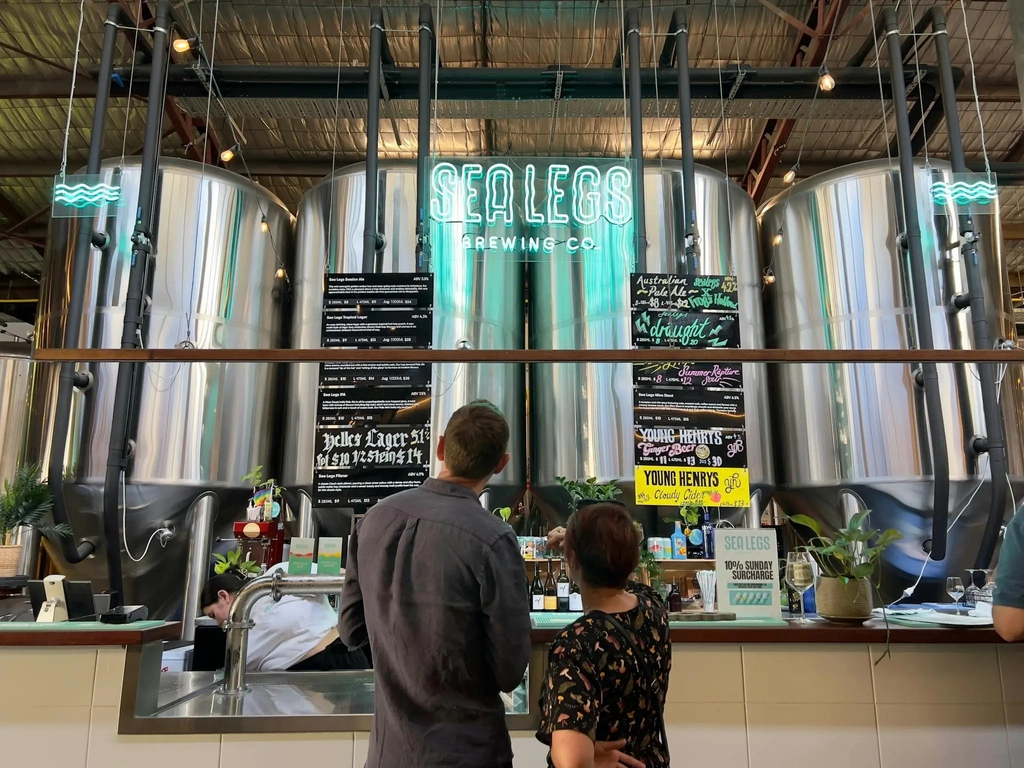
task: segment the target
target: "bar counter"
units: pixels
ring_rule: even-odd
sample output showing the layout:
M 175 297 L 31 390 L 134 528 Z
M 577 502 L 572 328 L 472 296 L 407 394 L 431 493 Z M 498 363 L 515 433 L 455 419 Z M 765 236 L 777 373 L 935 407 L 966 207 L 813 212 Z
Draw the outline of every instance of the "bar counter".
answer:
M 816 768 L 826 760 L 831 768 L 962 768 L 1024 768 L 1024 648 L 1002 644 L 991 629 L 910 628 L 873 621 L 861 628 L 815 622 L 812 626 L 674 626 L 673 669 L 666 705 L 666 718 L 674 764 L 723 768 Z M 146 764 L 148 768 L 188 765 L 192 768 L 232 768 L 300 759 L 307 764 L 328 761 L 339 768 L 362 767 L 372 715 L 372 672 L 250 674 L 250 692 L 238 698 L 216 695 L 217 674 L 200 672 L 160 672 L 163 638 L 178 636 L 177 624 L 90 630 L 59 628 L 0 628 L 0 737 L 6 745 L 4 767 L 117 768 Z M 546 751 L 534 738 L 537 691 L 553 629 L 534 629 L 527 695 L 520 697 L 529 710 L 508 716 L 518 768 L 543 765 Z

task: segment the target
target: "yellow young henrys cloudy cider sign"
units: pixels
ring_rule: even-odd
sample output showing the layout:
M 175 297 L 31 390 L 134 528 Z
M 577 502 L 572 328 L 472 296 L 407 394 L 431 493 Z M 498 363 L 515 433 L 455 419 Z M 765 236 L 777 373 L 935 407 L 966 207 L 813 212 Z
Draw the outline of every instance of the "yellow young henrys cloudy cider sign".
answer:
M 715 507 L 748 507 L 750 503 L 749 478 L 747 469 L 733 468 L 641 467 L 635 467 L 635 495 L 637 504 L 670 506 L 691 505 Z

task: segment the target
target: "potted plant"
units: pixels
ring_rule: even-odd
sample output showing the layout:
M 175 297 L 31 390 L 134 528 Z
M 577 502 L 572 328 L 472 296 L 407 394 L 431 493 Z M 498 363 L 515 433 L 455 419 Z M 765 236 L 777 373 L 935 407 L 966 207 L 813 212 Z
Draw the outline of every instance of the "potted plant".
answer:
M 41 479 L 41 466 L 37 464 L 22 465 L 16 472 L 13 479 L 4 481 L 2 495 L 0 499 L 0 577 L 15 575 L 21 552 L 21 545 L 12 543 L 14 534 L 21 525 L 34 528 L 47 538 L 54 541 L 72 534 L 68 525 L 50 523 L 46 519 L 53 507 L 53 495 L 47 483 Z
M 564 477 L 556 477 L 556 481 L 563 487 L 570 496 L 572 504 L 572 511 L 576 510 L 584 502 L 613 501 L 621 494 L 621 489 L 617 487 L 615 483 L 599 483 L 595 477 L 588 478 L 584 480 L 569 480 Z
M 818 614 L 827 620 L 838 623 L 862 623 L 871 616 L 873 588 L 877 587 L 878 566 L 885 548 L 903 537 L 899 531 L 892 529 L 881 532 L 865 526 L 870 510 L 864 510 L 854 515 L 845 527 L 839 529 L 834 538 L 825 536 L 818 521 L 805 515 L 793 515 L 788 518 L 791 524 L 807 528 L 814 534 L 803 547 L 817 562 L 821 572 L 815 590 L 815 601 Z
M 247 512 L 247 520 L 270 522 L 280 514 L 281 507 L 280 502 L 284 488 L 278 485 L 274 478 L 264 481 L 263 476 L 263 465 L 258 465 L 248 474 L 242 477 L 240 481 L 248 483 L 253 487 L 253 494 L 250 500 L 250 506 Z
M 245 559 L 241 547 L 228 551 L 227 555 L 213 554 L 215 574 L 220 575 L 233 568 L 246 575 L 250 575 L 254 576 L 260 574 L 260 569 L 254 561 Z

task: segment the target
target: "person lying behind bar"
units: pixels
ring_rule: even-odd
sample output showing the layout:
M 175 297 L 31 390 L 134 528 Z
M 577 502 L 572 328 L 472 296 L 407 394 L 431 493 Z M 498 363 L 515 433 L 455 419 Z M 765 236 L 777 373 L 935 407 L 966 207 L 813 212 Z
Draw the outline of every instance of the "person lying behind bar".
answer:
M 618 502 L 602 502 L 581 507 L 562 528 L 549 533 L 548 547 L 563 550 L 571 577 L 580 586 L 585 614 L 560 632 L 549 649 L 547 670 L 541 686 L 539 740 L 550 747 L 548 765 L 554 768 L 589 768 L 603 765 L 654 768 L 668 767 L 669 755 L 663 712 L 671 665 L 671 647 L 667 609 L 654 589 L 628 580 L 639 563 L 639 532 L 625 506 Z
M 375 713 L 366 766 L 372 768 L 511 768 L 513 756 L 500 692 L 513 692 L 523 680 L 530 656 L 530 621 L 525 568 L 514 529 L 480 505 L 479 497 L 490 481 L 508 462 L 509 427 L 504 417 L 490 402 L 474 401 L 453 412 L 438 443 L 436 454 L 442 465 L 437 478 L 427 478 L 420 487 L 391 495 L 370 509 L 351 535 L 340 615 L 342 637 L 350 647 L 360 647 L 368 640 L 375 666 Z
M 337 627 L 338 614 L 330 605 L 326 595 L 284 595 L 276 603 L 270 595 L 255 601 L 251 616 L 254 625 L 249 631 L 246 669 L 250 672 L 358 670 L 370 668 L 367 656 L 360 650 L 349 650 L 341 641 Z M 204 614 L 222 626 L 228 619 L 235 595 L 248 579 L 238 569 L 230 569 L 206 582 L 201 594 L 201 607 Z M 269 569 L 268 574 L 278 571 L 287 572 L 287 563 L 281 563 Z
M 1006 527 L 997 565 L 995 580 L 996 586 L 993 598 L 993 621 L 995 630 L 1005 640 L 1011 642 L 1024 641 L 1024 513 L 1017 512 Z

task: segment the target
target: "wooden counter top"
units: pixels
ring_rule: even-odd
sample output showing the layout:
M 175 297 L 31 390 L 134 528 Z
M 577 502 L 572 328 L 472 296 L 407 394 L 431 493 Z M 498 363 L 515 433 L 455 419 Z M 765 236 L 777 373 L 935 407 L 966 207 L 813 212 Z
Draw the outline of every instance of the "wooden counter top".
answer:
M 809 625 L 790 624 L 786 626 L 743 627 L 730 627 L 728 622 L 705 623 L 689 627 L 674 627 L 670 630 L 672 642 L 682 644 L 809 644 L 834 643 L 859 644 L 886 644 L 887 630 L 883 620 L 872 620 L 861 626 L 844 626 L 818 620 Z M 992 628 L 905 627 L 889 623 L 888 642 L 894 644 L 990 644 L 1003 642 Z M 537 643 L 550 643 L 559 632 L 553 629 L 533 629 L 531 633 L 531 641 Z
M 174 640 L 180 638 L 181 628 L 180 622 L 161 622 L 147 621 L 123 625 L 110 625 L 97 622 L 71 622 L 54 625 L 40 625 L 28 622 L 0 623 L 0 647 L 117 646 L 133 646 L 161 640 Z

